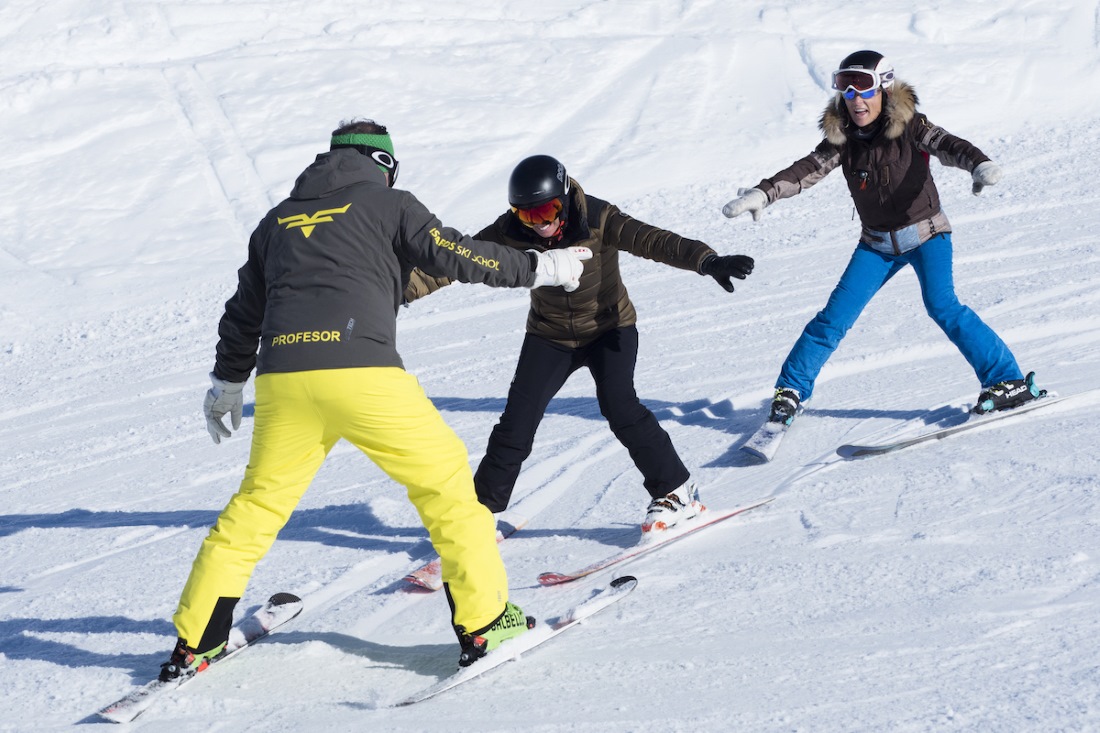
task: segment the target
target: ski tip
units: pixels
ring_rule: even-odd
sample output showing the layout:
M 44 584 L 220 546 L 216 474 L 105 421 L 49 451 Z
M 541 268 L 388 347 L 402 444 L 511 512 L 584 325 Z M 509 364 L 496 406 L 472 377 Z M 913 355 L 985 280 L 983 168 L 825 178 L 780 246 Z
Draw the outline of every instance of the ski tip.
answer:
M 618 589 L 628 585 L 632 587 L 637 584 L 637 578 L 632 575 L 625 575 L 614 578 L 609 585 L 613 588 Z
M 745 445 L 740 447 L 740 451 L 751 459 L 758 463 L 769 463 L 774 456 L 774 451 L 763 450 Z
M 113 706 L 97 711 L 96 715 L 101 719 L 109 723 L 122 724 L 128 723 L 134 720 L 137 716 L 131 712 L 127 711 L 122 711 Z
M 574 579 L 572 576 L 566 574 L 555 572 L 544 572 L 539 575 L 537 580 L 540 585 L 546 586 L 550 586 L 568 582 Z
M 402 579 L 416 589 L 432 592 L 439 591 L 442 587 L 441 578 L 438 582 L 433 579 L 429 579 L 416 575 L 408 575 Z
M 281 592 L 273 595 L 269 598 L 268 603 L 272 606 L 279 606 L 294 603 L 302 603 L 301 599 L 297 596 L 293 594 L 285 592 Z

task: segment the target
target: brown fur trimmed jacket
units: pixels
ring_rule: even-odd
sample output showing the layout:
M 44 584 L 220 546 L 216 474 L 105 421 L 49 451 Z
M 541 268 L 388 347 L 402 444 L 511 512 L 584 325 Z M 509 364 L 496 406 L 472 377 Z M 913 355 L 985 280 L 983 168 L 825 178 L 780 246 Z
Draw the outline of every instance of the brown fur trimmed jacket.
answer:
M 578 289 L 570 293 L 559 287 L 543 287 L 531 290 L 531 305 L 527 321 L 527 331 L 571 348 L 583 346 L 612 329 L 636 324 L 637 315 L 620 275 L 618 257 L 620 251 L 698 273 L 703 259 L 716 252 L 708 245 L 644 223 L 625 214 L 615 205 L 586 194 L 574 180 L 570 178 L 569 208 L 562 240 L 545 240 L 522 224 L 510 210 L 472 237 L 518 249 L 544 251 L 553 247 L 585 246 L 592 250 L 593 258 L 585 262 Z M 410 302 L 450 283 L 446 278 L 433 278 L 415 269 L 404 291 L 405 301 Z
M 911 85 L 898 81 L 886 93 L 882 115 L 863 132 L 852 124 L 843 98 L 839 93 L 828 103 L 818 123 L 825 137 L 812 153 L 757 185 L 767 196 L 769 204 L 779 199 L 793 196 L 814 185 L 839 166 L 842 170 L 864 230 L 862 239 L 867 242 L 868 230 L 895 231 L 913 225 L 920 225 L 922 241 L 951 228 L 941 209 L 938 192 L 931 174 L 929 159 L 933 155 L 944 165 L 972 172 L 975 167 L 990 158 L 968 141 L 950 134 L 917 111 L 918 98 Z

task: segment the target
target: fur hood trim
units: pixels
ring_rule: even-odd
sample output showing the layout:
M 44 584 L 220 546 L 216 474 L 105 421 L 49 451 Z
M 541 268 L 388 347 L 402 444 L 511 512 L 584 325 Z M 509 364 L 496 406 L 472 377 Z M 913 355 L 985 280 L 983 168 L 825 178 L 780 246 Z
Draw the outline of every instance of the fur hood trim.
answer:
M 916 92 L 909 84 L 899 80 L 890 89 L 885 91 L 886 98 L 882 118 L 884 125 L 884 132 L 887 139 L 896 139 L 900 137 L 908 124 L 916 114 L 916 108 L 919 102 Z M 837 146 L 844 146 L 847 141 L 847 130 L 852 124 L 842 95 L 838 91 L 827 105 L 819 121 L 819 128 L 829 142 Z

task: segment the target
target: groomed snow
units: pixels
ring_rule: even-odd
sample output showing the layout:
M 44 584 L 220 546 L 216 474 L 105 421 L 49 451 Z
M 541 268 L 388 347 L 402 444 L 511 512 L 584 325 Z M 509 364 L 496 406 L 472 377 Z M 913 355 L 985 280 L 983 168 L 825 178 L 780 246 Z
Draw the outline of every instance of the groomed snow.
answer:
M 424 532 L 402 490 L 349 445 L 338 445 L 249 587 L 242 612 L 281 590 L 302 595 L 307 609 L 291 626 L 156 705 L 130 727 L 147 731 L 936 731 L 1084 731 L 1100 729 L 1100 473 L 1097 392 L 994 426 L 874 459 L 839 461 L 838 444 L 894 434 L 933 410 L 971 405 L 979 387 L 967 364 L 925 314 L 911 270 L 883 289 L 824 370 L 814 398 L 773 464 L 753 465 L 736 448 L 761 421 L 780 362 L 837 280 L 859 233 L 840 174 L 752 219 L 725 220 L 723 203 L 813 149 L 831 70 L 846 53 L 869 46 L 888 54 L 933 121 L 974 142 L 1005 169 L 1003 181 L 975 198 L 966 172 L 934 167 L 954 229 L 956 289 L 1050 390 L 1066 395 L 1095 389 L 1100 372 L 1100 193 L 1100 8 L 1095 1 L 838 5 L 833 2 L 516 2 L 142 2 L 10 0 L 0 8 L 0 220 L 0 667 L 1 731 L 110 728 L 91 714 L 155 674 L 175 639 L 170 619 L 199 541 L 236 487 L 247 459 L 252 420 L 220 447 L 210 441 L 200 412 L 223 303 L 233 292 L 249 233 L 346 117 L 371 116 L 391 126 L 405 186 L 449 224 L 473 232 L 502 212 L 510 168 L 534 152 L 558 156 L 585 188 L 642 220 L 756 259 L 756 272 L 730 296 L 709 279 L 624 255 L 623 275 L 639 313 L 638 392 L 667 428 L 710 506 L 729 507 L 774 494 L 775 502 L 622 569 L 641 581 L 630 598 L 515 663 L 420 706 L 387 708 L 451 670 L 458 655 L 442 594 L 406 593 L 398 578 L 430 555 Z M 546 616 L 588 594 L 589 587 L 536 588 L 539 571 L 576 569 L 634 541 L 647 498 L 639 475 L 599 414 L 588 373 L 577 373 L 550 406 L 512 504 L 531 524 L 502 547 L 517 603 Z M 524 330 L 526 293 L 456 285 L 401 311 L 399 350 L 477 462 L 502 407 Z

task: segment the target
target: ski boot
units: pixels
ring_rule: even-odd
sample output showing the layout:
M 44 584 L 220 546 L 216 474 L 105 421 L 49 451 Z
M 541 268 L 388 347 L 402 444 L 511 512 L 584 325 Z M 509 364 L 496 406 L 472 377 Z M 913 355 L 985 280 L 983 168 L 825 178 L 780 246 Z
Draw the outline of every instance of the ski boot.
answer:
M 700 503 L 697 489 L 693 483 L 686 483 L 680 487 L 664 496 L 653 499 L 648 506 L 646 516 L 642 524 L 643 537 L 666 530 L 705 511 L 705 506 Z
M 169 661 L 162 664 L 158 679 L 162 682 L 173 680 L 181 676 L 188 676 L 201 671 L 207 667 L 211 661 L 223 654 L 226 646 L 225 641 L 207 652 L 199 653 L 186 646 L 184 640 L 180 637 Z
M 1014 408 L 1024 403 L 1045 395 L 1046 391 L 1038 388 L 1035 384 L 1035 373 L 1030 371 L 1024 379 L 1008 380 L 996 384 L 981 391 L 972 412 L 980 415 L 992 412 Z
M 789 426 L 792 422 L 798 411 L 801 399 L 797 390 L 790 388 L 777 388 L 771 406 L 768 422 L 785 424 Z
M 489 625 L 477 631 L 467 632 L 463 626 L 456 626 L 455 631 L 458 637 L 461 649 L 459 667 L 466 667 L 472 664 L 505 641 L 518 636 L 535 626 L 536 622 L 534 617 L 524 615 L 523 611 L 511 602 L 507 602 L 501 615 Z

